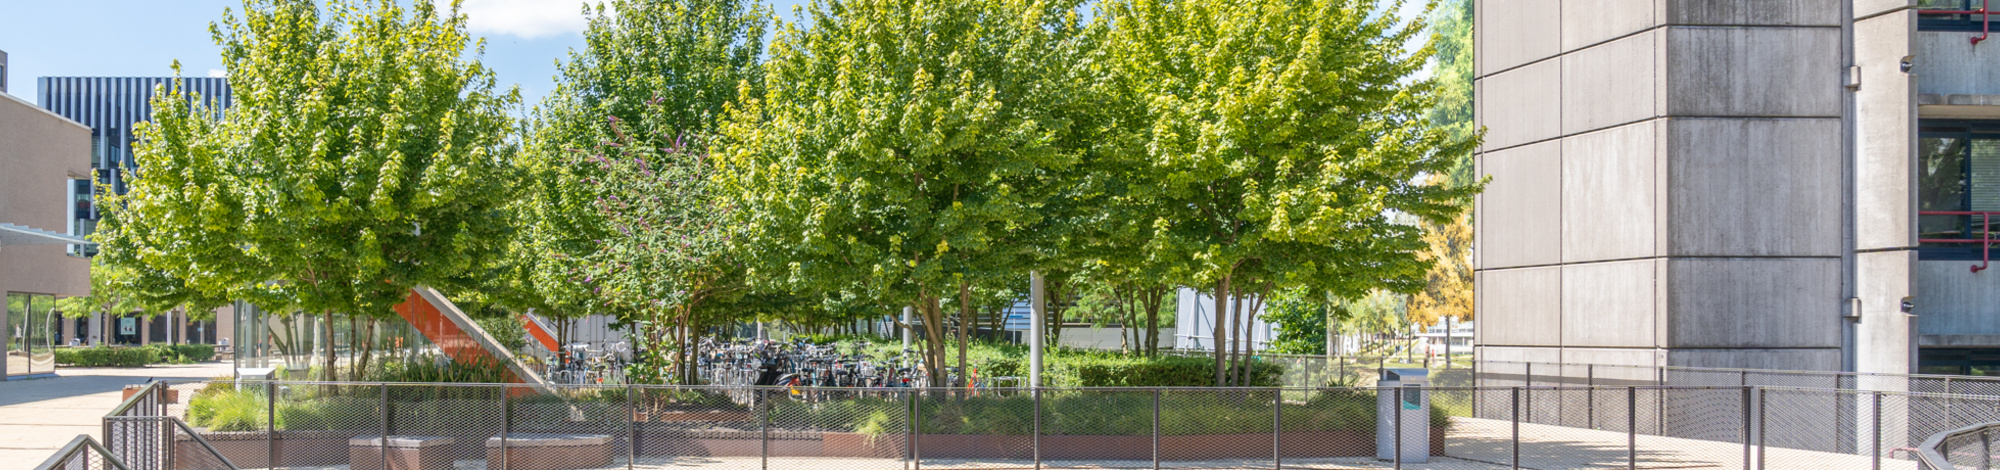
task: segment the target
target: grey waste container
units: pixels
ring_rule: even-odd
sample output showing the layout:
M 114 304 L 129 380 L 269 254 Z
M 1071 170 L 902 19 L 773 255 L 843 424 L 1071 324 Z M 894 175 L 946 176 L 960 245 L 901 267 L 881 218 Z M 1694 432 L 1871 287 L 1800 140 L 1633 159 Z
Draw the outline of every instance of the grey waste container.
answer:
M 1384 460 L 1395 460 L 1398 446 L 1396 435 L 1400 416 L 1401 444 L 1401 461 L 1407 463 L 1426 463 L 1430 454 L 1429 429 L 1429 414 L 1428 371 L 1424 369 L 1385 369 L 1378 383 L 1377 446 L 1377 458 Z

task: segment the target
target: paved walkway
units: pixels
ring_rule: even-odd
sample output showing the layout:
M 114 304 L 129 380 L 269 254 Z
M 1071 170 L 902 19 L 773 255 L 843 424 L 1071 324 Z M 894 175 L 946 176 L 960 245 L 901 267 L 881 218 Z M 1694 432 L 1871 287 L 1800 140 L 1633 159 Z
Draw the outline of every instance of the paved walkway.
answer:
M 150 379 L 200 379 L 231 375 L 230 364 L 213 362 L 193 365 L 166 365 L 141 368 L 61 368 L 55 378 L 0 382 L 0 470 L 31 469 L 45 460 L 80 433 L 95 436 L 101 432 L 103 415 L 120 403 L 122 388 L 128 384 L 144 384 Z

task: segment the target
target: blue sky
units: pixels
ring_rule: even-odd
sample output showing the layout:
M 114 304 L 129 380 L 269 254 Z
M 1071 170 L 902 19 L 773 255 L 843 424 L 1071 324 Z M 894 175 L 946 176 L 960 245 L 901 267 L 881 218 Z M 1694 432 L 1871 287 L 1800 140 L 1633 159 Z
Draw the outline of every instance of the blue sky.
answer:
M 219 48 L 212 43 L 208 25 L 220 19 L 225 8 L 241 8 L 241 0 L 0 0 L 0 51 L 9 52 L 9 93 L 35 102 L 37 76 L 170 76 L 172 61 L 179 59 L 187 76 L 221 75 Z M 583 0 L 465 0 L 464 8 L 472 33 L 485 37 L 488 44 L 483 61 L 497 72 L 501 84 L 519 84 L 529 104 L 535 103 L 554 86 L 555 61 L 566 56 L 568 49 L 582 46 L 580 32 L 586 24 L 579 10 Z M 802 0 L 769 1 L 786 18 Z
M 37 97 L 36 76 L 170 76 L 173 60 L 179 60 L 187 76 L 221 76 L 219 50 L 210 37 L 209 24 L 220 19 L 225 8 L 240 8 L 241 0 L 0 0 L 0 50 L 9 52 L 9 92 L 33 102 Z M 555 61 L 566 56 L 568 49 L 582 46 L 580 33 L 586 23 L 580 9 L 585 0 L 464 0 L 464 9 L 472 33 L 487 38 L 488 46 L 483 61 L 497 72 L 500 83 L 519 85 L 529 105 L 535 104 L 554 86 Z M 794 7 L 809 0 L 765 0 L 782 16 L 790 18 Z M 1410 1 L 1401 14 L 1407 17 L 1420 9 L 1422 1 Z

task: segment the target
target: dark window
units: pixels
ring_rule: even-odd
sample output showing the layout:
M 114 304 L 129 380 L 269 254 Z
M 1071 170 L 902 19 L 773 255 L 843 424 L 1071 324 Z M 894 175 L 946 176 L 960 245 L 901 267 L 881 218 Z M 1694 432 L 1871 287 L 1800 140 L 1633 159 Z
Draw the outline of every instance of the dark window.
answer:
M 1924 259 L 1980 259 L 1983 244 L 1966 242 L 1993 237 L 1991 228 L 2000 229 L 2000 121 L 1947 121 L 1925 120 L 1919 134 L 1917 161 L 1918 238 L 1922 240 L 1920 257 Z
M 2000 349 L 1992 348 L 1924 348 L 1919 350 L 1918 373 L 1929 374 L 1991 376 L 2000 376 Z
M 1986 0 L 1919 0 L 1918 5 L 1919 12 L 1918 28 L 1924 31 L 1964 31 L 1971 32 L 1982 31 L 1988 15 L 1965 13 L 1980 10 L 1986 5 Z

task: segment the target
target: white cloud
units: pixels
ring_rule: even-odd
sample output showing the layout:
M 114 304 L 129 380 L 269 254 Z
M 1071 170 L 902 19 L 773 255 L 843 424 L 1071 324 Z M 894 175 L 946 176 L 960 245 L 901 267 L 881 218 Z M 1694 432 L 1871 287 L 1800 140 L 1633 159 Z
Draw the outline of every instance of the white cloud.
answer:
M 207 72 L 208 77 L 219 78 L 225 78 L 229 75 L 225 70 L 217 69 L 209 69 Z
M 587 27 L 587 20 L 581 13 L 582 0 L 464 0 L 460 11 L 467 16 L 468 28 L 472 33 L 492 35 L 512 35 L 527 39 L 581 32 Z

